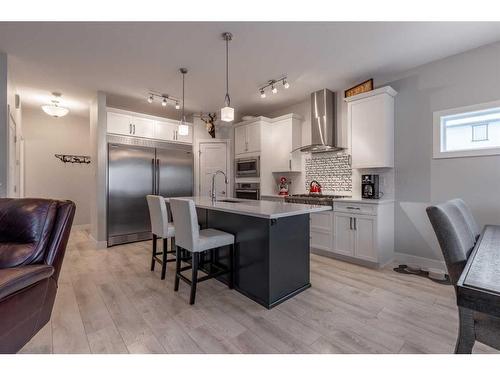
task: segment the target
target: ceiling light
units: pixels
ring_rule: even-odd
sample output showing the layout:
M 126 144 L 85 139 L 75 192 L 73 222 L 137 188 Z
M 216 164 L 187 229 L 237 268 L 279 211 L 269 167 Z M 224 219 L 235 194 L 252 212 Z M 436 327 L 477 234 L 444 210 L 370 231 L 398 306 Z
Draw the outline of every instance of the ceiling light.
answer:
M 175 109 L 178 109 L 176 110 L 180 109 L 180 105 L 179 102 L 176 102 L 175 105 Z
M 260 91 L 260 96 L 261 98 L 265 98 L 266 96 L 265 92 L 262 88 Z
M 54 98 L 51 102 L 53 103 L 49 105 L 45 105 L 41 106 L 42 110 L 47 114 L 51 116 L 56 118 L 65 116 L 69 113 L 69 109 L 59 106 L 59 102 L 58 98 L 60 98 L 62 94 L 57 93 L 53 93 Z
M 232 39 L 232 33 L 226 32 L 222 35 L 226 43 L 226 93 L 224 101 L 225 105 L 221 110 L 221 120 L 225 122 L 230 122 L 234 120 L 234 108 L 230 107 L 229 84 L 229 79 L 228 56 L 228 48 L 229 43 Z
M 162 106 L 165 107 L 167 106 L 167 99 L 165 96 L 162 101 Z
M 185 75 L 187 74 L 188 70 L 185 68 L 181 68 L 180 71 L 182 75 L 182 107 L 181 120 L 179 125 L 178 126 L 178 131 L 179 135 L 184 136 L 188 135 L 189 133 L 189 127 L 186 123 L 185 116 L 185 110 L 184 112 L 185 106 L 184 107 L 185 101 L 184 102 L 185 93 Z
M 149 104 L 150 103 L 151 104 L 152 103 L 154 98 L 153 99 L 153 95 L 150 95 L 147 100 Z
M 270 86 L 272 87 L 272 90 L 271 90 L 273 94 L 275 94 L 279 91 L 277 89 L 274 85 Z
M 290 87 L 289 83 L 285 80 L 283 80 L 283 85 L 285 89 L 288 89 Z

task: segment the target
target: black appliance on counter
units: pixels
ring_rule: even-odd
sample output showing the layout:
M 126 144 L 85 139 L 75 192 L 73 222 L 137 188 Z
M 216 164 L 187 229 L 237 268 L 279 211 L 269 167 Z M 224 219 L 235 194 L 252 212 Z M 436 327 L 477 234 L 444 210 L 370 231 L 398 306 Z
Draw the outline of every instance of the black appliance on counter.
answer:
M 379 182 L 379 175 L 373 174 L 368 175 L 362 175 L 361 180 L 361 188 L 362 198 L 371 199 L 380 199 Z

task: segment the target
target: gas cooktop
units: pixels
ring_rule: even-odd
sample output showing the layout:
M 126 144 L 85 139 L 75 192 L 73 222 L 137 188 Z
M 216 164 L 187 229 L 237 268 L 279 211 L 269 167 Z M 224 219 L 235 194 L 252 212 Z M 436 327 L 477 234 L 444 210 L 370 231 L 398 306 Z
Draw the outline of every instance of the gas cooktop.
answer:
M 314 204 L 317 205 L 333 205 L 333 199 L 346 198 L 350 196 L 338 195 L 316 194 L 297 194 L 295 195 L 287 196 L 285 199 L 286 202 L 293 203 Z

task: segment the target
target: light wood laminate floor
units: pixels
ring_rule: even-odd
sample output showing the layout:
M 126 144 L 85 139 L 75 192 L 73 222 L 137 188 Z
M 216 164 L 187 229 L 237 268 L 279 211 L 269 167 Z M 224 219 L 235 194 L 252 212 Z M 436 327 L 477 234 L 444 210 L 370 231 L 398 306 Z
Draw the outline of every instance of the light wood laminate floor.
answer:
M 149 271 L 150 264 L 151 242 L 130 244 L 94 251 L 86 231 L 74 231 L 71 236 L 61 273 L 58 293 L 51 321 L 22 349 L 21 353 L 452 353 L 457 333 L 458 321 L 453 289 L 416 276 L 401 275 L 390 269 L 374 270 L 314 255 L 311 256 L 311 288 L 270 311 L 214 280 L 203 282 L 198 287 L 196 305 L 188 305 L 189 286 L 181 281 L 179 293 L 173 291 L 174 263 L 169 263 L 166 280 L 160 280 L 159 265 L 154 273 Z M 474 353 L 496 352 L 481 344 L 475 344 Z

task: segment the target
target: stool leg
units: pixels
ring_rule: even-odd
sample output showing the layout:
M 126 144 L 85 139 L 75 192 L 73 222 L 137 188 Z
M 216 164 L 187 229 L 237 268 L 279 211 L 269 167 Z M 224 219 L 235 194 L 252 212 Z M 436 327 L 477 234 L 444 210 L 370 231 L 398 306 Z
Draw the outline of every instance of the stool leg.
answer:
M 175 276 L 174 291 L 178 291 L 179 287 L 179 276 L 181 265 L 181 250 L 179 246 L 176 246 L 176 269 Z
M 190 305 L 192 305 L 195 303 L 195 299 L 197 282 L 197 278 L 199 259 L 199 255 L 201 255 L 197 252 L 193 252 L 192 255 L 192 277 L 191 286 L 190 301 Z
M 229 256 L 230 267 L 229 282 L 229 288 L 232 289 L 234 288 L 234 284 L 235 260 L 234 251 L 234 244 L 232 244 L 230 245 Z
M 167 258 L 168 244 L 168 240 L 169 239 L 165 238 L 163 240 L 163 245 L 162 264 L 161 279 L 164 280 L 165 278 L 167 263 Z
M 152 254 L 151 267 L 151 271 L 154 271 L 155 265 L 155 259 L 154 259 L 156 255 L 157 245 L 157 237 L 154 233 L 153 235 L 152 244 Z

